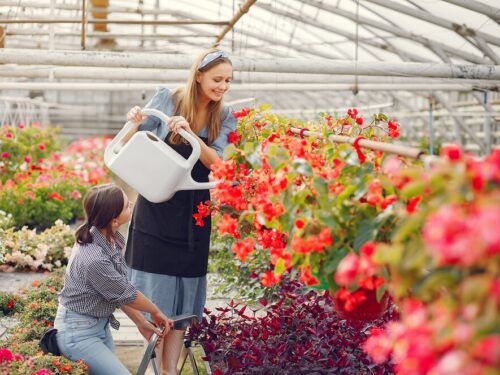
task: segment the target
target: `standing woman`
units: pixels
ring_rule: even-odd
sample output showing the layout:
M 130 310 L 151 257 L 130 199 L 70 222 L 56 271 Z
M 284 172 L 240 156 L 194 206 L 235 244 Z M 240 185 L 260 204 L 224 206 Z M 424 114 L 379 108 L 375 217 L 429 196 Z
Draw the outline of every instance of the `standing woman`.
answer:
M 211 227 L 210 217 L 205 218 L 203 227 L 195 226 L 193 216 L 197 211 L 197 205 L 210 199 L 209 190 L 178 191 L 169 201 L 161 203 L 151 203 L 142 196 L 138 197 L 129 231 L 125 257 L 130 268 L 129 277 L 132 283 L 157 305 L 167 317 L 187 313 L 196 314 L 201 319 L 206 298 L 206 283 Z M 223 150 L 228 143 L 228 134 L 235 130 L 237 121 L 229 108 L 222 104 L 223 96 L 229 89 L 233 71 L 229 56 L 223 51 L 212 49 L 201 54 L 192 66 L 186 86 L 171 91 L 164 88 L 160 88 L 146 107 L 157 109 L 172 117 L 168 124 L 153 116 L 146 117 L 142 115 L 141 108 L 133 107 L 126 117 L 136 125 L 135 130 L 151 130 L 186 159 L 191 154 L 192 148 L 178 133 L 181 128 L 194 135 L 201 147 L 200 159 L 193 168 L 192 176 L 195 181 L 207 182 L 211 164 L 222 157 Z M 183 344 L 184 328 L 180 330 L 173 329 L 157 348 L 162 374 L 177 375 L 176 367 Z

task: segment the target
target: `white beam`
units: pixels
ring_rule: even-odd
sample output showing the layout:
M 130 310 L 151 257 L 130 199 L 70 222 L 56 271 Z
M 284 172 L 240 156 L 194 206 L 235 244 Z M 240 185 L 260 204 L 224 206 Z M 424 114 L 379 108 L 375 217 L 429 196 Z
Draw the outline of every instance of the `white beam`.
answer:
M 365 0 L 380 5 L 380 6 L 394 10 L 404 14 L 409 15 L 414 17 L 456 32 L 463 36 L 472 36 L 476 35 L 479 36 L 488 42 L 500 47 L 500 38 L 493 35 L 469 28 L 465 25 L 461 25 L 422 10 L 409 7 L 405 5 L 399 4 L 391 0 Z M 496 11 L 500 10 L 496 7 Z
M 318 7 L 333 14 L 344 17 L 361 24 L 368 25 L 390 33 L 419 43 L 429 48 L 434 51 L 437 48 L 468 61 L 481 64 L 489 63 L 489 60 L 482 57 L 450 46 L 407 31 L 401 28 L 396 28 L 391 25 L 382 23 L 377 20 L 365 17 L 355 15 L 354 13 L 346 11 L 337 7 L 315 0 L 301 0 L 312 6 Z
M 132 91 L 153 90 L 160 86 L 158 83 L 131 83 L 71 82 L 0 82 L 0 90 L 44 90 L 67 91 Z M 347 91 L 352 92 L 354 85 L 350 84 L 269 84 L 262 83 L 258 84 L 236 84 L 231 87 L 232 91 L 301 91 Z M 429 92 L 438 90 L 441 91 L 471 91 L 476 87 L 472 85 L 456 84 L 358 84 L 359 91 L 408 91 Z M 481 87 L 491 90 L 499 90 L 500 84 L 490 83 Z M 169 88 L 174 88 L 178 86 L 182 86 L 184 82 L 170 83 Z
M 480 13 L 487 16 L 498 23 L 500 23 L 500 9 L 483 3 L 478 1 L 472 0 L 443 0 L 447 2 L 458 6 L 464 8 Z
M 284 58 L 280 59 L 260 59 L 238 56 L 232 57 L 233 65 L 236 71 L 245 71 L 332 74 L 350 75 L 354 74 L 380 76 L 407 76 L 445 78 L 458 78 L 500 80 L 500 65 L 465 65 L 422 63 L 358 62 L 339 60 L 303 59 Z M 7 64 L 80 66 L 136 68 L 177 69 L 189 69 L 194 56 L 138 53 L 137 54 L 89 51 L 41 51 L 0 48 L 0 63 Z
M 142 81 L 165 82 L 181 82 L 188 79 L 189 70 L 174 69 L 108 68 L 81 66 L 83 67 L 45 66 L 25 66 L 5 65 L 0 68 L 0 77 L 23 78 L 42 78 L 52 81 L 58 79 L 70 79 L 103 80 L 104 76 L 106 81 L 117 80 L 124 82 Z M 262 72 L 246 72 L 234 71 L 233 76 L 233 84 L 246 83 L 267 83 L 271 84 L 292 83 L 354 83 L 354 78 L 349 75 L 319 74 L 305 74 Z M 358 75 L 358 83 L 384 83 L 388 84 L 405 83 L 438 84 L 453 83 L 477 85 L 491 84 L 491 81 L 456 78 L 445 79 L 437 78 L 370 76 Z

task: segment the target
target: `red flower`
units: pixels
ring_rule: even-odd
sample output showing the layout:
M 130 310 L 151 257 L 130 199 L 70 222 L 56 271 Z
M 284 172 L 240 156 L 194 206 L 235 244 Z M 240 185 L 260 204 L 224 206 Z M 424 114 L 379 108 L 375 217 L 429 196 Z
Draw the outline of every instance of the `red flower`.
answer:
M 50 193 L 49 194 L 49 198 L 54 199 L 52 200 L 62 201 L 65 199 L 57 192 L 52 192 Z
M 9 139 L 13 138 L 13 135 L 10 133 L 6 133 L 6 135 L 5 135 L 7 139 Z
M 38 147 L 41 151 L 44 151 L 46 148 L 47 147 L 43 144 L 39 144 Z
M 300 280 L 301 281 L 308 286 L 317 285 L 319 284 L 319 280 L 311 274 L 311 269 L 309 265 L 305 265 L 307 266 L 301 267 L 301 271 Z
M 273 273 L 274 272 L 267 270 L 269 271 L 265 271 L 260 281 L 262 285 L 266 287 L 271 286 L 276 284 L 281 280 L 281 276 L 278 276 Z
M 2 158 L 6 159 L 10 158 L 10 154 L 7 152 L 2 152 L 1 157 L 2 155 Z
M 305 224 L 303 220 L 299 219 L 298 218 L 295 222 L 295 226 L 299 229 L 302 229 L 303 228 Z
M 241 141 L 242 137 L 242 136 L 238 134 L 239 133 L 235 131 L 228 133 L 228 142 L 235 144 L 237 144 Z
M 253 239 L 251 238 L 245 238 L 243 241 L 237 242 L 232 245 L 232 250 L 241 261 L 245 262 L 248 255 L 252 253 L 254 251 L 255 247 L 255 243 Z
M 29 164 L 31 161 L 31 157 L 29 156 L 25 156 L 24 161 L 25 159 L 25 162 Z
M 453 161 L 457 161 L 461 159 L 462 157 L 462 152 L 459 146 L 454 144 L 449 144 L 441 147 L 441 155 L 449 159 L 447 160 Z
M 235 118 L 239 119 L 240 118 L 246 117 L 250 112 L 250 108 L 243 107 L 239 112 L 232 112 Z
M 226 212 L 223 216 L 222 220 L 217 223 L 218 231 L 219 235 L 223 235 L 226 233 L 234 237 L 235 238 L 240 238 L 240 234 L 238 231 L 238 220 L 232 217 L 228 214 Z
M 411 198 L 410 198 L 407 204 L 406 209 L 408 213 L 413 213 L 414 211 L 415 213 L 416 207 L 421 200 L 422 198 L 423 197 L 419 195 Z
M 10 299 L 6 307 L 8 308 L 6 309 L 12 310 L 14 308 L 15 302 L 13 299 Z
M 400 135 L 399 124 L 395 121 L 394 120 L 390 120 L 389 122 L 388 120 L 388 135 L 393 138 L 398 138 Z
M 358 125 L 363 125 L 363 117 L 360 116 L 356 118 L 355 121 Z
M 355 108 L 351 108 L 353 109 L 348 109 L 347 113 L 349 117 L 353 118 L 354 119 L 356 118 L 358 114 L 358 110 Z

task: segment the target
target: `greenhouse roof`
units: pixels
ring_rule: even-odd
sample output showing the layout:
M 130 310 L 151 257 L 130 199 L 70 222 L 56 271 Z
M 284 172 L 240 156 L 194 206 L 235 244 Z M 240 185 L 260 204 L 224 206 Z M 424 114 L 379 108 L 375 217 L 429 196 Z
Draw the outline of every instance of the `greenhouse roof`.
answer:
M 92 0 L 84 2 L 73 0 L 8 0 L 0 2 L 0 26 L 4 31 L 0 52 L 1 95 L 24 95 L 28 91 L 79 91 L 140 92 L 152 90 L 157 85 L 174 86 L 183 82 L 193 56 L 214 45 L 229 51 L 234 58 L 235 78 L 228 101 L 238 103 L 255 98 L 260 102 L 271 102 L 278 112 L 307 115 L 308 111 L 333 110 L 353 105 L 384 108 L 393 106 L 392 111 L 419 112 L 430 97 L 445 110 L 452 110 L 455 103 L 471 101 L 461 94 L 466 93 L 479 103 L 485 92 L 496 92 L 500 83 L 500 4 L 494 0 L 245 0 L 182 0 L 174 1 L 144 0 Z

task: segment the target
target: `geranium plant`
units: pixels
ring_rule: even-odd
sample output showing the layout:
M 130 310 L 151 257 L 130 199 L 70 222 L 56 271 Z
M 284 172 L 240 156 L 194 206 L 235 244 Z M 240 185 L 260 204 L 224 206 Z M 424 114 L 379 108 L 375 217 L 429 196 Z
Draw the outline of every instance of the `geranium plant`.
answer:
M 402 210 L 398 212 L 402 221 L 393 235 L 391 244 L 378 244 L 372 259 L 380 265 L 389 268 L 391 276 L 389 285 L 401 309 L 401 321 L 390 323 L 384 331 L 375 331 L 364 347 L 378 361 L 385 361 L 392 355 L 398 374 L 495 374 L 500 366 L 500 261 L 500 233 L 497 228 L 500 221 L 500 150 L 496 150 L 490 155 L 480 160 L 464 154 L 457 146 L 442 146 L 443 157 L 434 163 L 430 169 L 414 168 L 402 168 L 391 176 L 404 183 L 400 194 L 408 199 L 421 201 L 419 208 L 410 214 Z
M 370 241 L 388 241 L 396 219 L 392 205 L 397 199 L 394 185 L 378 178 L 383 156 L 380 152 L 360 150 L 358 143 L 362 138 L 379 139 L 399 136 L 399 124 L 382 114 L 375 114 L 369 122 L 353 108 L 346 115 L 336 118 L 324 114 L 321 123 L 307 125 L 296 120 L 291 120 L 266 112 L 266 106 L 258 110 L 245 110 L 235 115 L 240 118 L 237 133 L 229 135 L 234 144 L 225 149 L 225 161 L 212 166 L 214 178 L 221 181 L 212 195 L 211 208 L 219 212 L 221 216 L 216 225 L 219 235 L 232 237 L 232 250 L 242 262 L 255 250 L 268 252 L 270 263 L 260 277 L 262 285 L 274 285 L 288 268 L 296 267 L 304 284 L 342 292 L 350 301 L 349 307 L 362 302 L 362 298 L 348 297 L 353 291 L 367 287 L 374 289 L 383 285 L 382 273 L 376 268 L 365 269 L 366 275 L 355 283 L 344 283 L 334 276 L 344 257 L 359 257 L 361 246 Z M 326 141 L 329 134 L 356 137 L 355 147 L 346 144 L 338 145 Z M 290 132 L 291 127 L 314 130 L 323 137 L 304 137 Z M 201 205 L 199 215 L 209 214 L 206 206 Z M 384 290 L 380 288 L 379 297 L 383 295 Z

